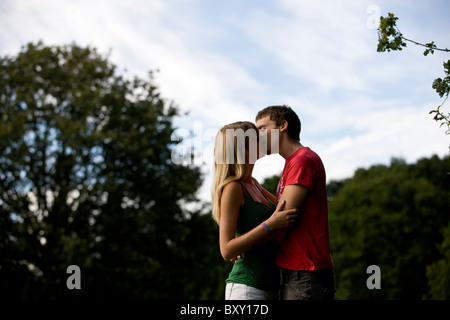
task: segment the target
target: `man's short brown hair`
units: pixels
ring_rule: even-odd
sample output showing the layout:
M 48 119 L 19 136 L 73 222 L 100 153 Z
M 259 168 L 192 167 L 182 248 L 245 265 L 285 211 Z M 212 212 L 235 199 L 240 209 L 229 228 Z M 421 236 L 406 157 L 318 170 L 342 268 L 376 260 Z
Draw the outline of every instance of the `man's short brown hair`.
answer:
M 288 122 L 288 127 L 287 131 L 290 138 L 297 141 L 300 141 L 301 122 L 297 115 L 289 106 L 285 105 L 278 106 L 269 106 L 259 111 L 256 117 L 256 121 L 266 116 L 269 116 L 271 120 L 275 122 L 277 126 L 281 126 L 284 120 Z

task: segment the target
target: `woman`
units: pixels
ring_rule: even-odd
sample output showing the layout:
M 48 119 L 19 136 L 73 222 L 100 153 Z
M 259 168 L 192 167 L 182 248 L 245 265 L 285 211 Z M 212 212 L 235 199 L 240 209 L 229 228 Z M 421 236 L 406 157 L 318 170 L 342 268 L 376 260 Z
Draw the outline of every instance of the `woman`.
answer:
M 293 225 L 297 216 L 296 209 L 281 211 L 285 203 L 276 208 L 276 201 L 274 196 L 262 187 L 252 175 L 254 164 L 258 153 L 258 134 L 256 126 L 250 122 L 236 122 L 225 126 L 218 132 L 215 142 L 215 165 L 213 189 L 213 217 L 219 225 L 219 237 L 221 254 L 225 260 L 235 262 L 227 280 L 225 300 L 261 300 L 274 299 L 279 285 L 279 271 L 275 264 L 276 244 L 273 231 Z

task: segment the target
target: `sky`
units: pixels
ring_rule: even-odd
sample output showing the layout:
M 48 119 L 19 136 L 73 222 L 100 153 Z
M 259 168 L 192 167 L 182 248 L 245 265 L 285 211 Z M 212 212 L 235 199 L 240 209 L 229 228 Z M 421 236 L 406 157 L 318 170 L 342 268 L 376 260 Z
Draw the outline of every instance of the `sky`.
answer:
M 156 71 L 154 80 L 163 96 L 178 107 L 182 116 L 174 120 L 175 128 L 174 143 L 178 147 L 184 146 L 175 137 L 180 136 L 194 147 L 195 163 L 202 168 L 204 182 L 198 194 L 200 200 L 209 201 L 212 182 L 214 136 L 221 127 L 235 121 L 254 121 L 258 111 L 269 105 L 290 105 L 298 115 L 302 123 L 301 142 L 319 154 L 324 163 L 328 181 L 352 177 L 356 169 L 378 164 L 389 164 L 392 157 L 402 157 L 409 163 L 437 154 L 440 158 L 449 154 L 450 138 L 428 112 L 443 102 L 431 86 L 434 79 L 445 76 L 442 63 L 450 58 L 450 53 L 437 52 L 433 55 L 423 56 L 424 49 L 412 44 L 400 52 L 380 53 L 376 51 L 378 18 L 392 11 L 399 19 L 397 25 L 405 37 L 424 43 L 435 41 L 438 47 L 450 47 L 450 2 L 445 0 L 416 1 L 316 0 L 130 0 L 126 1 L 108 0 L 1 0 L 0 5 L 0 56 L 17 54 L 25 44 L 41 40 L 47 45 L 75 44 L 96 47 L 101 53 L 109 54 L 110 59 L 125 76 L 146 78 L 149 71 Z M 279 155 L 269 155 L 257 161 L 253 174 L 261 182 L 266 178 L 282 172 L 285 160 Z M 445 110 L 450 109 L 448 101 Z

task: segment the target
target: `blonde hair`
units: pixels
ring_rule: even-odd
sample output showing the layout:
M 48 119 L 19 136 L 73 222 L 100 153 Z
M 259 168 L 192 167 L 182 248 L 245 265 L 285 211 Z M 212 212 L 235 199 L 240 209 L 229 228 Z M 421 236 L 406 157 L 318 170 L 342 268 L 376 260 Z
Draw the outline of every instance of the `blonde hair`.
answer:
M 214 174 L 212 192 L 212 218 L 219 224 L 221 215 L 220 208 L 223 189 L 230 182 L 239 180 L 245 177 L 247 173 L 247 165 L 246 156 L 250 158 L 252 154 L 256 156 L 256 144 L 253 144 L 255 148 L 253 153 L 249 154 L 251 135 L 249 137 L 249 142 L 245 140 L 245 151 L 242 147 L 236 135 L 236 131 L 245 132 L 244 137 L 249 135 L 247 130 L 253 129 L 255 133 L 255 139 L 257 139 L 257 130 L 256 125 L 250 122 L 244 121 L 229 124 L 220 129 L 216 136 L 214 148 Z

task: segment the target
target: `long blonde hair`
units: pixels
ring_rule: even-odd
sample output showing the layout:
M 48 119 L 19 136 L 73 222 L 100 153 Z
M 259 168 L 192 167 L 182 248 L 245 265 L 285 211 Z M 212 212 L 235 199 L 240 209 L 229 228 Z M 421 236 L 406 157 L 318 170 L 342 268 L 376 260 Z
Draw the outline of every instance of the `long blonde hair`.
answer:
M 223 189 L 228 183 L 244 178 L 247 174 L 248 166 L 246 165 L 249 155 L 251 135 L 248 142 L 245 140 L 245 154 L 239 146 L 238 139 L 235 134 L 231 135 L 229 134 L 230 130 L 233 133 L 240 129 L 247 135 L 247 130 L 252 129 L 254 130 L 256 139 L 257 139 L 257 129 L 254 123 L 242 121 L 226 125 L 220 129 L 216 136 L 214 148 L 214 174 L 212 192 L 212 218 L 219 224 L 221 215 L 220 208 L 221 200 Z M 256 155 L 256 152 L 252 153 Z

